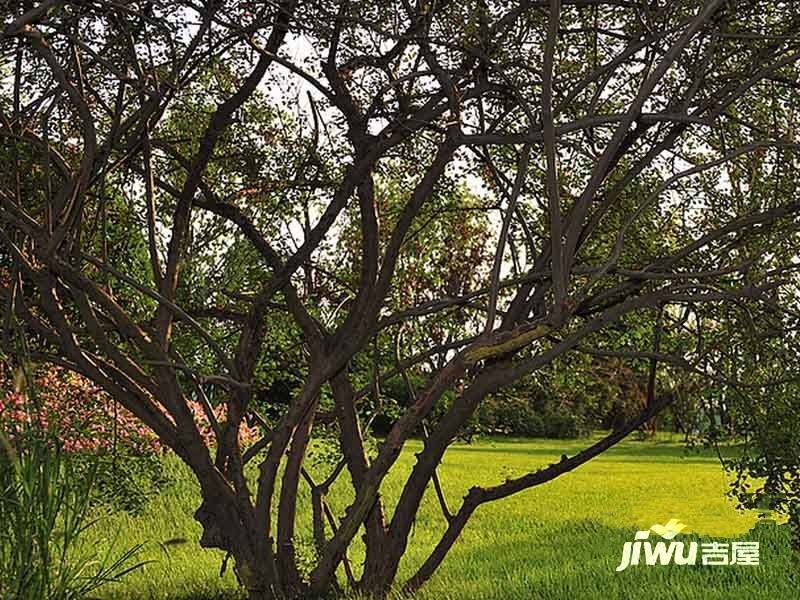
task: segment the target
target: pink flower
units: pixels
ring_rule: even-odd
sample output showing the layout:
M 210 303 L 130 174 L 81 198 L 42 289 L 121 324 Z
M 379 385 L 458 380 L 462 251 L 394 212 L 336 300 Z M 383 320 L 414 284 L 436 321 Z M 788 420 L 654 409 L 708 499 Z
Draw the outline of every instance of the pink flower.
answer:
M 155 448 L 155 435 L 140 424 L 137 419 L 121 406 L 116 406 L 116 414 L 113 400 L 86 379 L 57 367 L 42 367 L 33 374 L 35 392 L 31 397 L 14 389 L 13 379 L 6 370 L 0 367 L 0 428 L 7 431 L 13 436 L 32 426 L 55 435 L 62 441 L 64 449 L 69 452 L 89 451 L 94 452 L 111 450 L 116 437 L 116 443 L 138 452 L 152 452 Z

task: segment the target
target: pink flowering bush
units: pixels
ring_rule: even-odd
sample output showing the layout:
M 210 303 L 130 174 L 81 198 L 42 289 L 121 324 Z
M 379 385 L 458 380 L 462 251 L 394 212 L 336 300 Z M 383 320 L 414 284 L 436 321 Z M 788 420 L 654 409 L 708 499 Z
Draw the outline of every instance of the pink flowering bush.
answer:
M 212 426 L 201 403 L 194 401 L 189 401 L 188 404 L 198 426 L 201 435 L 205 443 L 209 447 L 213 447 L 215 443 L 215 439 Z M 245 448 L 258 441 L 263 434 L 257 425 L 243 421 L 239 430 L 239 436 L 241 447 Z M 224 425 L 225 415 L 225 405 L 219 405 L 212 408 L 215 420 L 222 426 Z
M 165 448 L 151 431 L 122 406 L 118 405 L 104 392 L 87 379 L 63 368 L 42 366 L 34 369 L 28 383 L 20 371 L 14 374 L 4 365 L 0 364 L 0 432 L 19 450 L 43 442 L 56 447 L 79 469 L 83 466 L 84 471 L 93 470 L 93 494 L 97 502 L 130 512 L 138 512 L 150 497 L 158 493 L 168 482 L 162 458 Z M 200 432 L 209 447 L 213 447 L 214 439 L 212 423 L 200 402 L 189 401 L 189 406 L 194 415 Z M 244 448 L 260 438 L 259 427 L 244 422 L 240 429 L 240 440 Z M 212 408 L 215 421 L 224 427 L 225 406 Z
M 43 443 L 63 454 L 73 469 L 92 479 L 92 502 L 131 512 L 138 512 L 148 499 L 168 483 L 161 459 L 162 450 L 155 436 L 131 414 L 85 378 L 58 367 L 37 367 L 29 375 L 30 382 L 20 371 L 13 373 L 3 364 L 0 368 L 0 430 L 21 456 Z
M 35 392 L 29 396 L 22 390 L 26 387 L 10 376 L 8 367 L 0 367 L 0 429 L 15 437 L 15 433 L 31 429 L 49 432 L 60 441 L 62 449 L 67 452 L 84 452 L 105 454 L 121 447 L 130 452 L 146 455 L 163 449 L 156 436 L 125 408 L 116 404 L 104 391 L 85 378 L 60 367 L 38 368 L 33 375 L 33 387 Z M 213 446 L 214 441 L 213 427 L 202 405 L 195 401 L 188 401 L 206 445 Z M 246 448 L 260 438 L 260 427 L 244 422 L 239 431 L 241 445 Z M 220 405 L 212 409 L 217 423 L 224 424 L 225 406 Z
M 8 433 L 13 438 L 23 431 L 35 431 L 48 432 L 60 441 L 62 449 L 66 452 L 108 453 L 120 446 L 133 453 L 146 454 L 159 449 L 156 437 L 131 414 L 121 406 L 116 406 L 111 398 L 87 379 L 59 367 L 36 369 L 32 376 L 34 393 L 29 394 L 24 391 L 26 387 L 10 376 L 6 367 L 0 371 L 0 428 Z

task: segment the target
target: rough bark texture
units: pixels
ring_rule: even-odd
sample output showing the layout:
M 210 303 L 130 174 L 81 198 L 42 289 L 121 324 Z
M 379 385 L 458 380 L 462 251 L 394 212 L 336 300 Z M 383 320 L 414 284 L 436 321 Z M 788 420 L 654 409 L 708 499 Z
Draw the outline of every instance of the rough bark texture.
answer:
M 26 359 L 55 362 L 92 380 L 151 429 L 196 474 L 203 500 L 195 516 L 204 528 L 200 544 L 226 551 L 251 599 L 309 598 L 348 586 L 380 599 L 391 591 L 425 492 L 432 483 L 448 529 L 404 589 L 413 592 L 432 576 L 479 507 L 557 478 L 604 451 L 658 413 L 658 369 L 685 369 L 725 385 L 710 362 L 717 350 L 703 345 L 703 327 L 763 313 L 775 329 L 787 300 L 797 296 L 791 277 L 800 206 L 786 172 L 798 148 L 795 105 L 800 9 L 787 2 L 766 26 L 759 3 L 687 0 L 669 3 L 571 0 L 434 2 L 284 1 L 279 3 L 75 2 L 15 2 L 0 41 L 12 75 L 0 90 L 0 300 L 4 308 L 3 345 Z M 648 364 L 648 400 L 640 415 L 573 457 L 495 486 L 471 489 L 455 513 L 437 473 L 448 447 L 488 395 L 578 352 Z M 369 416 L 383 410 L 384 382 L 402 377 L 410 396 L 373 452 Z M 308 484 L 317 560 L 308 574 L 298 567 L 297 495 Z M 321 476 L 306 462 L 309 446 L 322 424 L 336 428 L 341 461 Z M 383 497 L 387 477 L 413 435 L 425 442 L 394 506 Z M 464 252 L 474 232 L 459 215 L 472 211 L 501 216 L 498 240 L 485 224 L 481 246 Z M 300 382 L 282 403 L 261 388 L 265 369 Z M 345 469 L 354 500 L 345 510 L 328 504 L 325 497 Z M 433 223 L 440 229 L 436 259 L 416 256 Z M 655 321 L 655 341 L 626 335 L 631 321 Z M 367 551 L 363 567 L 351 565 L 347 553 L 360 531 Z M 680 350 L 663 351 L 670 328 L 690 330 Z M 264 439 L 242 448 L 243 424 L 258 423 Z M 286 78 L 309 93 L 286 95 Z M 220 274 L 217 251 L 235 264 Z M 692 319 L 672 319 L 677 309 L 694 312 Z M 386 367 L 387 348 L 395 348 L 395 367 Z M 206 278 L 221 289 L 195 290 Z M 730 192 L 707 181 L 730 181 Z M 233 239 L 247 250 L 228 250 Z M 213 441 L 202 435 L 207 420 Z

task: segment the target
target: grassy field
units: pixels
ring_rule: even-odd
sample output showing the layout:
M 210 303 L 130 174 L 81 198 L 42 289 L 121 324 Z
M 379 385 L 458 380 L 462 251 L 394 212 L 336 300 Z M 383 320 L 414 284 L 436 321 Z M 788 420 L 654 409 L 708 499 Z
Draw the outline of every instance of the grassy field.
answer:
M 728 483 L 716 457 L 708 452 L 686 452 L 679 441 L 662 438 L 655 442 L 626 441 L 583 467 L 550 483 L 479 510 L 435 577 L 416 597 L 427 600 L 624 598 L 771 599 L 800 597 L 800 568 L 788 548 L 786 527 L 757 524 L 756 514 L 738 512 L 725 495 Z M 177 461 L 168 461 L 175 480 L 163 494 L 149 503 L 141 517 L 118 515 L 101 521 L 91 543 L 98 548 L 146 543 L 142 558 L 154 561 L 119 584 L 107 587 L 102 598 L 119 600 L 146 599 L 190 600 L 241 598 L 230 571 L 219 578 L 221 553 L 198 548 L 199 526 L 191 519 L 198 502 L 193 480 Z M 730 541 L 724 537 L 761 541 L 760 566 L 638 566 L 616 574 L 624 541 L 632 540 L 635 531 L 674 517 L 683 521 L 694 539 Z M 457 444 L 448 451 L 441 470 L 443 485 L 454 506 L 471 483 L 494 483 L 551 462 L 584 446 L 587 440 L 561 442 L 552 440 L 486 440 L 470 444 Z M 429 490 L 401 570 L 401 582 L 424 559 L 443 529 L 443 521 L 433 494 Z M 387 501 L 397 496 L 420 443 L 410 443 L 388 483 Z M 349 498 L 343 487 L 333 490 L 329 500 L 341 512 Z M 304 510 L 299 528 L 310 553 L 310 511 Z M 359 565 L 359 548 L 350 553 L 354 564 Z M 307 490 L 302 489 L 301 506 L 308 506 Z

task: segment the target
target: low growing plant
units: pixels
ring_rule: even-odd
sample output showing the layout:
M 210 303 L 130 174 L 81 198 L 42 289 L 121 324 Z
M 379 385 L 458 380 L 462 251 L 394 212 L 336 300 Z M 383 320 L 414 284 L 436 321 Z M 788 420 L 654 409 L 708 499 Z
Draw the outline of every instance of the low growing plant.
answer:
M 143 564 L 134 562 L 141 546 L 133 546 L 116 557 L 109 552 L 99 555 L 81 543 L 87 530 L 95 524 L 90 515 L 90 509 L 96 465 L 91 465 L 79 471 L 53 438 L 28 435 L 25 444 L 13 445 L 6 433 L 0 433 L 0 579 L 0 600 L 75 600 L 84 598 L 101 586 L 118 580 Z

